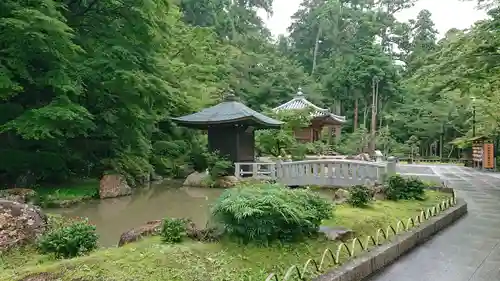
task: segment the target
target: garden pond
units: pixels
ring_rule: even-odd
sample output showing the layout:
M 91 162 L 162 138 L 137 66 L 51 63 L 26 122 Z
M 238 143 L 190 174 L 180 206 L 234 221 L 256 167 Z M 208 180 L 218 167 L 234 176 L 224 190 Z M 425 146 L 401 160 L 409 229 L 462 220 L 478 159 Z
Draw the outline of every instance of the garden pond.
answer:
M 66 208 L 60 208 L 44 209 L 46 213 L 59 214 L 68 217 L 86 217 L 95 226 L 100 237 L 99 244 L 104 247 L 116 246 L 122 233 L 135 227 L 141 226 L 148 221 L 169 217 L 178 218 L 190 218 L 198 227 L 204 227 L 209 219 L 210 207 L 225 189 L 185 187 L 181 187 L 182 183 L 175 181 L 166 181 L 159 184 L 154 184 L 144 187 L 135 189 L 133 195 L 101 200 L 96 199 L 79 203 Z M 334 190 L 317 190 L 327 198 L 333 198 Z

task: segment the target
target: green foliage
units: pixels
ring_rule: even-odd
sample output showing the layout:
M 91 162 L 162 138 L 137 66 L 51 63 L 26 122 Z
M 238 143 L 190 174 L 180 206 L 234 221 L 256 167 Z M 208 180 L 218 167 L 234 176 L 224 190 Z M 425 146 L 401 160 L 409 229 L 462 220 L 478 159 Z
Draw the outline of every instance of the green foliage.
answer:
M 166 243 L 177 243 L 181 242 L 186 230 L 186 223 L 185 221 L 181 219 L 171 218 L 164 218 L 163 222 L 162 223 L 162 227 L 160 233 L 162 241 Z
M 417 178 L 406 179 L 399 175 L 395 175 L 388 178 L 387 182 L 387 186 L 385 190 L 385 193 L 388 199 L 396 201 L 399 200 L 423 200 L 425 192 L 426 184 Z
M 233 169 L 233 167 L 232 162 L 228 160 L 217 152 L 207 152 L 206 155 L 208 165 L 208 169 L 211 177 L 212 179 L 216 179 L 220 177 L 229 175 L 231 173 L 231 169 Z
M 197 147 L 191 151 L 190 156 L 191 163 L 196 171 L 200 172 L 204 172 L 208 169 L 210 176 L 214 180 L 222 176 L 225 176 L 230 174 L 233 167 L 232 162 L 228 160 L 217 152 L 209 152 L 206 147 Z
M 227 233 L 233 237 L 244 243 L 254 242 L 266 244 L 276 240 L 286 241 L 301 239 L 317 233 L 319 226 L 324 219 L 332 218 L 333 212 L 332 205 L 327 201 L 314 192 L 306 190 L 293 190 L 279 185 L 263 184 L 235 188 L 227 190 L 223 193 L 213 207 L 212 214 L 224 226 Z
M 59 258 L 70 258 L 87 254 L 97 248 L 97 244 L 98 236 L 94 225 L 89 224 L 88 220 L 80 220 L 58 228 L 51 229 L 38 240 L 38 247 L 41 253 L 48 254 L 53 254 Z
M 1 159 L 14 159 L 0 163 L 0 184 L 14 185 L 29 176 L 36 183 L 60 183 L 74 177 L 99 177 L 105 172 L 111 171 L 124 174 L 130 183 L 141 184 L 152 173 L 181 178 L 190 172 L 189 157 L 190 151 L 199 134 L 176 126 L 169 118 L 190 113 L 217 102 L 222 91 L 230 87 L 252 108 L 259 109 L 265 105 L 273 106 L 289 99 L 300 85 L 314 93 L 320 87 L 306 74 L 298 63 L 284 55 L 269 41 L 268 33 L 254 9 L 261 8 L 270 11 L 271 4 L 252 1 L 240 1 L 233 3 L 215 0 L 193 1 L 185 0 L 174 3 L 162 0 L 130 1 L 68 1 L 40 0 L 28 2 L 8 0 L 1 3 L 0 25 L 4 27 L 0 41 L 3 51 L 0 66 L 0 151 Z
M 366 207 L 372 199 L 372 193 L 370 189 L 366 186 L 362 185 L 354 185 L 356 186 L 352 186 L 349 190 L 349 197 L 347 201 L 349 204 L 355 207 Z
M 368 131 L 364 126 L 362 126 L 356 130 L 351 134 L 346 134 L 336 148 L 340 153 L 347 155 L 353 155 L 358 154 L 364 152 L 368 145 L 370 138 Z
M 316 147 L 311 144 L 305 144 L 298 142 L 294 135 L 294 131 L 301 128 L 304 128 L 310 125 L 310 110 L 295 110 L 293 111 L 282 111 L 277 113 L 270 111 L 266 112 L 266 114 L 284 122 L 284 125 L 279 130 L 261 130 L 256 133 L 256 148 L 259 154 L 263 155 L 282 156 L 291 155 L 293 160 L 302 160 L 308 152 L 312 152 L 315 154 Z

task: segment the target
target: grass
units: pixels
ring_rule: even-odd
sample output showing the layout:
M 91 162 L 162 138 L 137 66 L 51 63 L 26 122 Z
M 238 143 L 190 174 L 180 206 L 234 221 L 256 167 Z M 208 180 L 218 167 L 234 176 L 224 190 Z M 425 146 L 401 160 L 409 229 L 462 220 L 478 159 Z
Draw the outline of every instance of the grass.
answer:
M 294 264 L 301 266 L 310 258 L 320 259 L 324 249 L 328 247 L 335 251 L 338 242 L 327 241 L 322 238 L 312 239 L 301 243 L 285 244 L 276 244 L 269 247 L 263 247 L 252 245 L 242 245 L 229 241 L 224 241 L 217 243 L 204 243 L 188 241 L 175 245 L 163 244 L 157 236 L 119 248 L 101 249 L 87 256 L 69 260 L 57 261 L 50 257 L 37 254 L 33 248 L 27 248 L 9 253 L 0 260 L 0 281 L 16 281 L 35 273 L 44 272 L 56 274 L 52 280 L 106 280 L 141 281 L 160 280 L 179 281 L 234 280 L 263 281 L 271 271 L 281 273 Z M 410 217 L 415 217 L 423 209 L 434 206 L 450 195 L 434 191 L 426 191 L 427 200 L 421 201 L 376 201 L 366 208 L 360 209 L 345 205 L 337 206 L 334 218 L 323 223 L 327 226 L 341 226 L 353 229 L 358 236 L 374 235 L 377 229 L 391 224 L 395 225 L 398 219 L 405 220 Z M 334 267 L 331 262 L 327 267 Z M 342 260 L 346 260 L 345 254 Z
M 84 180 L 81 180 L 61 185 L 51 186 L 41 186 L 33 188 L 37 193 L 40 198 L 41 205 L 45 207 L 62 207 L 86 200 L 98 197 L 99 191 L 99 181 L 94 179 L 88 179 Z

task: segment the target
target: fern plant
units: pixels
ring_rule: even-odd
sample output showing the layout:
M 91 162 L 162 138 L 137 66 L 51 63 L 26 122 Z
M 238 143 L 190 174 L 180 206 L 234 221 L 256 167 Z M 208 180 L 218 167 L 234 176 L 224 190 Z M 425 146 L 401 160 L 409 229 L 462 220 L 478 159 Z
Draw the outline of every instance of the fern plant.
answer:
M 222 224 L 229 235 L 244 243 L 254 242 L 267 244 L 272 241 L 279 240 L 285 241 L 298 240 L 316 233 L 322 220 L 331 218 L 333 214 L 333 206 L 329 202 L 312 191 L 306 190 L 292 190 L 278 184 L 261 184 L 230 189 L 224 192 L 213 207 L 212 212 L 216 220 Z

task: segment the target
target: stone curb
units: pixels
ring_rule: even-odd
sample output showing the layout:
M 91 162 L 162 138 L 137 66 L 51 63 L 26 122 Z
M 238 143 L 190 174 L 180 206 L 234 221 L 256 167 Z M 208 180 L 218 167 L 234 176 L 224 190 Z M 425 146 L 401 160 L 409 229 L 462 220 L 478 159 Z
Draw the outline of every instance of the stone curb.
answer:
M 439 215 L 430 218 L 422 223 L 417 227 L 396 236 L 389 242 L 372 249 L 361 256 L 350 261 L 338 268 L 332 270 L 313 279 L 315 281 L 360 281 L 385 267 L 415 247 L 425 242 L 435 234 L 449 226 L 467 213 L 467 203 L 461 199 L 457 199 L 457 204 L 443 211 Z

